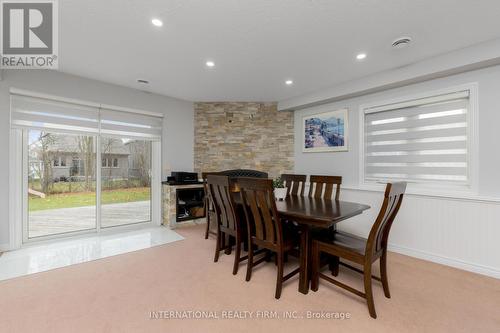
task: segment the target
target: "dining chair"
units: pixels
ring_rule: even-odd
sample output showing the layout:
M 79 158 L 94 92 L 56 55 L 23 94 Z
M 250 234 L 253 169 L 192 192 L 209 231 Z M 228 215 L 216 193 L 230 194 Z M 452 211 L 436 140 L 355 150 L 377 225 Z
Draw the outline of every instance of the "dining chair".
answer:
M 331 199 L 333 194 L 334 192 L 335 194 L 334 200 L 339 200 L 341 183 L 342 183 L 342 176 L 329 176 L 315 175 L 311 175 L 310 178 L 309 197 Z M 334 191 L 335 186 L 335 192 Z
M 280 178 L 284 183 L 288 190 L 287 191 L 287 195 L 299 195 L 303 196 L 304 192 L 305 184 L 307 176 L 306 175 L 294 174 L 282 174 Z
M 215 211 L 215 221 L 217 221 L 217 231 L 216 250 L 214 260 L 214 262 L 218 262 L 220 251 L 232 248 L 232 245 L 228 239 L 228 244 L 225 243 L 226 237 L 233 236 L 235 240 L 235 255 L 233 267 L 233 274 L 236 276 L 240 262 L 247 259 L 247 256 L 241 257 L 241 246 L 244 240 L 242 235 L 243 231 L 239 217 L 236 213 L 234 200 L 230 188 L 230 180 L 228 176 L 209 174 L 207 177 L 207 184 Z M 230 254 L 231 251 L 225 252 Z
M 216 232 L 212 232 L 211 229 L 211 222 L 216 220 L 215 219 L 215 211 L 212 198 L 211 198 L 209 189 L 208 188 L 207 180 L 208 172 L 202 172 L 202 177 L 205 196 L 204 197 L 204 202 L 206 221 L 205 239 L 208 239 L 209 234 L 211 233 L 215 235 L 217 234 Z M 212 174 L 216 174 L 214 173 L 209 173 Z
M 366 299 L 369 311 L 371 317 L 376 318 L 376 314 L 372 290 L 372 278 L 382 283 L 385 296 L 390 299 L 390 295 L 387 272 L 387 250 L 388 238 L 391 227 L 401 205 L 406 187 L 406 182 L 387 183 L 383 202 L 379 213 L 369 233 L 368 240 L 351 234 L 340 232 L 336 232 L 333 238 L 329 239 L 315 239 L 312 243 L 312 274 L 311 289 L 317 292 L 319 285 L 319 278 L 326 280 L 346 290 Z M 320 273 L 320 254 L 325 253 L 334 256 L 338 259 L 336 270 L 333 275 L 338 276 L 338 263 L 346 267 L 364 275 L 364 292 L 357 290 L 324 274 Z M 371 275 L 372 264 L 380 258 L 380 277 Z M 363 266 L 363 270 L 357 268 L 346 263 L 340 262 L 340 257 Z
M 247 223 L 249 251 L 248 257 L 247 268 L 246 281 L 250 281 L 253 267 L 269 259 L 267 254 L 272 253 L 276 255 L 276 264 L 278 269 L 276 285 L 275 298 L 279 299 L 281 295 L 283 283 L 299 272 L 299 268 L 295 269 L 284 277 L 284 258 L 286 253 L 294 248 L 298 242 L 298 234 L 293 234 L 293 231 L 288 231 L 281 222 L 276 206 L 272 183 L 272 179 L 241 178 L 237 180 L 243 203 L 244 210 Z M 255 246 L 263 249 L 267 249 L 268 253 L 258 260 L 254 262 L 254 255 L 252 250 Z

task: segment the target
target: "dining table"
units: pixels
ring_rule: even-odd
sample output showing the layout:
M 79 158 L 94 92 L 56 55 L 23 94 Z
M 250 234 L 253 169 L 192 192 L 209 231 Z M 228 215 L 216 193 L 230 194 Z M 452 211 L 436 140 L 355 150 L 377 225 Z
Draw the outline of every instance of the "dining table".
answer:
M 296 195 L 288 195 L 285 199 L 276 201 L 277 210 L 281 218 L 297 223 L 300 229 L 300 261 L 299 284 L 299 293 L 308 294 L 311 275 L 311 228 L 328 230 L 340 222 L 361 214 L 371 207 L 364 204 L 337 200 L 325 198 L 319 198 Z
M 299 280 L 299 293 L 308 294 L 311 276 L 311 229 L 323 229 L 326 231 L 340 222 L 361 214 L 371 207 L 364 204 L 325 198 L 320 198 L 297 195 L 288 195 L 284 200 L 276 200 L 276 207 L 279 214 L 282 219 L 294 222 L 298 225 L 300 233 L 300 252 L 299 259 L 300 263 Z M 238 186 L 232 188 L 233 195 L 236 203 L 241 204 L 242 202 Z

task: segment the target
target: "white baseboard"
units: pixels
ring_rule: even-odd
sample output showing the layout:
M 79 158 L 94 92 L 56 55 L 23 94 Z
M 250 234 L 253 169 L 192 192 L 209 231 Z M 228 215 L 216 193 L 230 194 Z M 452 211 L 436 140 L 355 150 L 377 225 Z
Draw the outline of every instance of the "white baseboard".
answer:
M 500 279 L 500 270 L 491 267 L 480 265 L 470 263 L 459 260 L 430 253 L 422 251 L 409 248 L 402 246 L 389 244 L 388 249 L 391 251 L 421 259 L 444 265 L 480 274 L 488 276 L 495 278 Z
M 0 244 L 0 252 L 6 252 L 11 250 L 11 247 L 9 243 L 3 243 L 5 244 Z

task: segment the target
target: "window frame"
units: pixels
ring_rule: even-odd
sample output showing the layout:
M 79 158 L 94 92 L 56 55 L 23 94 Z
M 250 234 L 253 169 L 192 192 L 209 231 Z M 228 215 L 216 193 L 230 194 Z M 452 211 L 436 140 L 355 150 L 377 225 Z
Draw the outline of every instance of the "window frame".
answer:
M 111 169 L 116 169 L 120 168 L 119 158 L 117 157 L 104 157 L 103 156 L 102 161 L 106 161 L 105 162 L 103 166 L 101 161 L 101 168 L 108 169 L 113 168 Z M 116 167 L 115 164 L 115 160 L 116 162 Z
M 469 91 L 469 107 L 467 113 L 467 144 L 468 154 L 467 158 L 468 174 L 468 185 L 464 186 L 435 182 L 434 183 L 424 182 L 409 182 L 408 186 L 407 193 L 425 195 L 443 195 L 452 196 L 477 195 L 478 176 L 478 82 L 469 83 L 437 90 L 432 90 L 403 96 L 388 100 L 381 100 L 360 105 L 359 110 L 359 170 L 358 181 L 360 189 L 368 190 L 383 191 L 385 185 L 377 182 L 369 181 L 365 179 L 365 143 L 366 138 L 365 133 L 365 110 L 392 104 L 408 102 L 414 100 L 428 98 L 440 95 L 456 93 L 462 91 Z
M 52 162 L 52 167 L 55 168 L 66 168 L 66 160 L 64 156 L 60 155 L 56 155 Z M 63 164 L 64 161 L 64 166 Z M 57 162 L 57 166 L 56 164 Z

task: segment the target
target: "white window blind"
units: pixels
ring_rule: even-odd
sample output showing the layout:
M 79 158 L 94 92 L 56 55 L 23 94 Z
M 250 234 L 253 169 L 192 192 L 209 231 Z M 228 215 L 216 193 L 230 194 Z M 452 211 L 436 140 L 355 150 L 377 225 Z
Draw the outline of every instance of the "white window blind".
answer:
M 153 140 L 160 140 L 162 131 L 162 119 L 163 118 L 144 114 L 139 114 L 130 112 L 126 112 L 103 108 L 100 113 L 101 127 L 101 133 L 109 136 L 130 137 L 136 138 L 138 137 Z
M 22 93 L 11 92 L 11 127 L 16 128 L 32 128 L 65 132 L 73 132 L 93 134 L 101 134 L 109 136 L 141 138 L 156 141 L 161 140 L 163 119 L 160 115 L 148 114 L 128 110 L 112 109 L 112 107 L 89 103 L 87 104 L 69 100 L 46 97 L 32 96 Z
M 58 131 L 67 131 L 89 133 L 97 133 L 99 126 L 98 122 L 99 114 L 99 108 L 86 105 L 48 99 L 17 94 L 11 94 L 11 126 L 19 128 L 33 128 Z
M 365 139 L 364 144 L 364 174 L 365 182 L 400 180 L 418 183 L 442 183 L 456 185 L 469 185 L 469 173 L 468 128 L 469 90 L 453 93 L 369 108 L 364 110 Z

